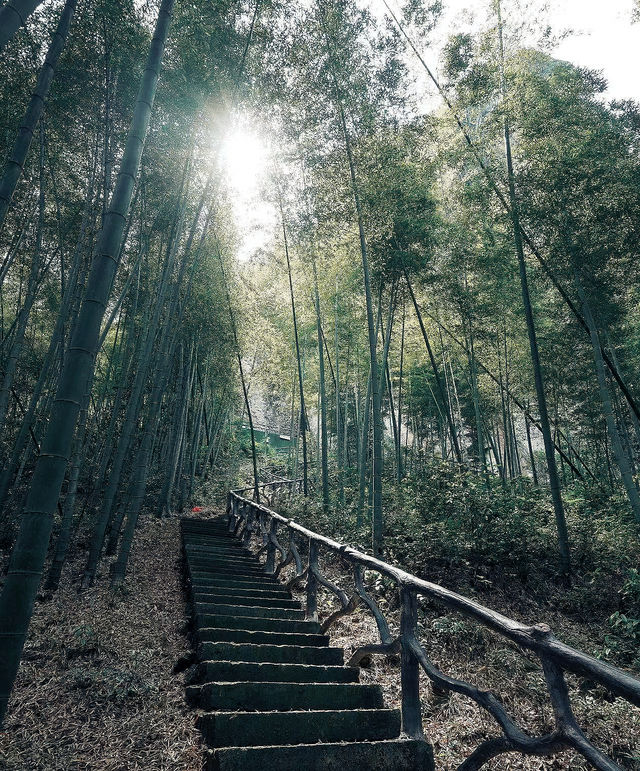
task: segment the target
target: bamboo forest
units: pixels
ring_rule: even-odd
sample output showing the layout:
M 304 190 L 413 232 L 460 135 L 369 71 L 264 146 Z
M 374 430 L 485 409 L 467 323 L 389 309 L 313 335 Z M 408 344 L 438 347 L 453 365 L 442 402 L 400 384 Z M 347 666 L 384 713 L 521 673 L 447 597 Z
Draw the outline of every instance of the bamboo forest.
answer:
M 9 771 L 536 771 L 640 771 L 640 1 L 629 0 L 0 0 L 0 768 Z

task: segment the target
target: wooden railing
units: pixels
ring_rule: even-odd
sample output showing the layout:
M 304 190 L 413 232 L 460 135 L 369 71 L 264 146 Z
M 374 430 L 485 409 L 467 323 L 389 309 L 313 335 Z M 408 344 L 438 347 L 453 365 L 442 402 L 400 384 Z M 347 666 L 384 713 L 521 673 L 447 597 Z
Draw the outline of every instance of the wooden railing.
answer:
M 586 677 L 640 708 L 640 680 L 621 670 L 577 650 L 556 639 L 547 625 L 525 626 L 464 596 L 417 577 L 348 546 L 316 533 L 262 505 L 256 503 L 234 490 L 229 493 L 227 511 L 230 529 L 248 546 L 254 534 L 263 541 L 259 553 L 266 553 L 265 571 L 278 577 L 285 565 L 295 565 L 295 575 L 287 585 L 304 585 L 306 592 L 306 618 L 318 621 L 318 586 L 323 586 L 338 598 L 341 607 L 329 615 L 321 626 L 325 633 L 337 619 L 354 611 L 361 601 L 375 618 L 380 640 L 355 651 L 347 664 L 357 667 L 364 658 L 373 654 L 400 653 L 402 733 L 413 738 L 423 738 L 419 688 L 420 668 L 424 671 L 438 693 L 454 692 L 466 696 L 491 715 L 502 731 L 501 735 L 483 741 L 459 767 L 459 771 L 474 771 L 498 755 L 514 751 L 529 755 L 548 756 L 567 749 L 575 750 L 601 771 L 620 771 L 620 766 L 595 747 L 583 733 L 573 713 L 565 672 Z M 430 659 L 417 634 L 419 595 L 459 612 L 534 654 L 540 662 L 555 721 L 553 730 L 541 736 L 531 736 L 521 728 L 493 693 L 441 672 Z M 388 622 L 364 585 L 364 570 L 374 571 L 394 582 L 399 593 L 400 629 L 397 637 L 391 634 Z M 354 589 L 351 595 L 323 576 L 319 564 L 321 550 L 334 553 L 352 568 Z M 281 545 L 284 533 L 288 541 L 286 546 Z
M 272 505 L 277 496 L 283 491 L 285 491 L 290 494 L 294 492 L 302 492 L 303 481 L 301 478 L 292 480 L 281 478 L 266 482 L 258 483 L 259 492 L 261 497 L 267 504 Z M 251 493 L 252 500 L 255 500 L 255 486 L 253 486 L 243 488 L 235 489 L 231 492 L 240 496 L 244 493 Z

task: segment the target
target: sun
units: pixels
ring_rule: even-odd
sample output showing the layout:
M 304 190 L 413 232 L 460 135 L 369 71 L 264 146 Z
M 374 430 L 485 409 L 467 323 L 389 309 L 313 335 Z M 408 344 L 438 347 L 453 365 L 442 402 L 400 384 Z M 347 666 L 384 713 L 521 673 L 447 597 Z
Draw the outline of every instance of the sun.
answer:
M 270 166 L 272 162 L 271 150 L 264 136 L 251 125 L 237 124 L 227 131 L 220 148 L 220 167 L 225 180 L 231 204 L 239 241 L 237 257 L 241 262 L 248 260 L 257 252 L 265 247 L 273 236 L 275 216 L 275 210 L 268 196 Z
M 266 144 L 260 136 L 255 132 L 243 127 L 236 127 L 231 129 L 223 141 L 221 151 L 222 166 L 229 185 L 235 194 L 244 199 L 253 198 L 257 193 L 266 175 L 269 151 Z

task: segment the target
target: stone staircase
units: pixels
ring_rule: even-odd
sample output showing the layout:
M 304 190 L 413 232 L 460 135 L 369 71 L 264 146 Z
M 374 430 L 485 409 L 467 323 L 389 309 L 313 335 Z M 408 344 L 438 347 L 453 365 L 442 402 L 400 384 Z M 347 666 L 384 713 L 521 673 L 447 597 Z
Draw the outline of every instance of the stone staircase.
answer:
M 186 698 L 201 711 L 199 723 L 207 748 L 205 764 L 206 771 L 371 771 L 428 771 L 434 767 L 428 743 L 402 738 L 400 711 L 384 708 L 380 685 L 359 685 L 359 669 L 344 666 L 342 649 L 329 646 L 329 637 L 321 634 L 319 623 L 305 620 L 305 612 L 284 586 L 264 572 L 258 560 L 228 532 L 224 517 L 210 520 L 181 519 L 181 529 L 193 604 L 198 660 L 190 675 Z

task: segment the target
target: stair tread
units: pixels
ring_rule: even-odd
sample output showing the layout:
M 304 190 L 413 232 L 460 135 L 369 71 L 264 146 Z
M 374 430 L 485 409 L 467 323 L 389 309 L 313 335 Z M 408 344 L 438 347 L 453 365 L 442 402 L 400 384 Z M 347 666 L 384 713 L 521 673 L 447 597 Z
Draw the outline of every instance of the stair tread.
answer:
M 265 566 L 227 527 L 227 519 L 205 520 L 185 517 L 180 520 L 186 569 L 190 582 L 196 637 L 201 660 L 187 674 L 187 700 L 201 710 L 198 722 L 205 741 L 205 768 L 209 771 L 241 771 L 261 767 L 279 771 L 345 771 L 366 771 L 377 768 L 393 771 L 433 771 L 432 749 L 425 741 L 410 740 L 400 735 L 401 711 L 385 707 L 379 684 L 359 684 L 360 669 L 343 665 L 344 649 L 330 646 L 329 636 L 320 633 L 320 623 L 306 619 L 303 607 L 274 575 L 265 572 Z

